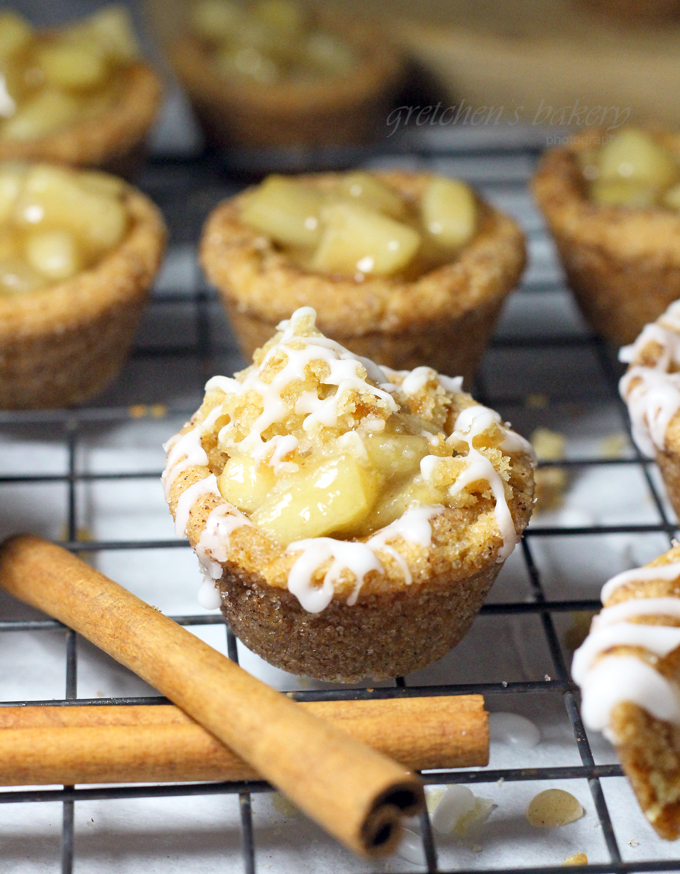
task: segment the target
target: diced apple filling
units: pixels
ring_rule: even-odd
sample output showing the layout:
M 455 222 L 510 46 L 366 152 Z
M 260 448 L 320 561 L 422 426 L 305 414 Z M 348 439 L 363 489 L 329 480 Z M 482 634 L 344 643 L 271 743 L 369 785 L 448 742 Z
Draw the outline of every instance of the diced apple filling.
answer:
M 590 197 L 593 202 L 602 206 L 623 206 L 635 208 L 662 206 L 672 209 L 680 209 L 680 164 L 673 153 L 643 130 L 631 128 L 623 130 L 596 152 L 589 152 L 585 159 L 584 173 L 590 184 Z
M 446 247 L 455 248 L 465 245 L 474 234 L 476 222 L 476 204 L 473 192 L 469 187 L 459 180 L 442 178 L 433 178 L 428 185 L 423 197 L 422 212 L 423 223 L 428 232 L 437 242 Z
M 281 81 L 346 76 L 358 62 L 354 49 L 334 34 L 317 27 L 307 6 L 292 0 L 261 0 L 251 6 L 242 5 L 231 0 L 199 0 L 191 7 L 188 19 L 189 28 L 208 53 L 218 74 L 224 77 L 249 80 L 263 84 Z
M 0 293 L 13 295 L 31 291 L 47 284 L 67 279 L 93 264 L 121 241 L 126 232 L 129 218 L 123 200 L 124 182 L 95 171 L 83 172 L 41 164 L 31 165 L 14 162 L 0 165 Z
M 390 523 L 403 514 L 411 506 L 442 501 L 442 494 L 423 482 L 419 474 L 420 460 L 432 451 L 427 438 L 408 434 L 375 433 L 362 436 L 365 455 L 348 452 L 313 461 L 291 474 L 275 477 L 270 466 L 239 454 L 229 460 L 217 482 L 223 498 L 249 514 L 253 524 L 283 545 L 299 539 L 329 535 L 360 536 Z
M 119 86 L 121 72 L 138 58 L 138 49 L 128 14 L 124 7 L 112 6 L 105 8 L 88 19 L 55 32 L 43 33 L 34 31 L 28 22 L 12 12 L 0 13 L 0 139 L 22 141 L 38 139 L 100 112 L 115 99 Z
M 311 261 L 312 266 L 318 270 L 330 273 L 388 275 L 398 273 L 410 263 L 418 249 L 421 239 L 417 231 L 408 226 L 367 208 L 349 203 L 336 203 L 326 208 L 324 216 L 325 231 Z
M 406 201 L 397 190 L 370 173 L 354 171 L 337 177 L 335 185 L 328 188 L 315 187 L 313 182 L 294 180 L 276 176 L 270 177 L 244 200 L 240 215 L 244 223 L 268 236 L 277 244 L 290 250 L 291 256 L 305 267 L 317 271 L 355 276 L 392 276 L 407 270 L 418 255 L 435 264 L 449 261 L 475 234 L 477 223 L 477 205 L 474 193 L 468 186 L 457 180 L 434 176 L 427 184 L 420 207 Z
M 242 208 L 241 217 L 243 221 L 271 237 L 284 246 L 299 247 L 315 247 L 321 238 L 320 213 L 324 200 L 322 194 L 309 186 L 305 186 L 280 176 L 271 176 L 252 193 Z

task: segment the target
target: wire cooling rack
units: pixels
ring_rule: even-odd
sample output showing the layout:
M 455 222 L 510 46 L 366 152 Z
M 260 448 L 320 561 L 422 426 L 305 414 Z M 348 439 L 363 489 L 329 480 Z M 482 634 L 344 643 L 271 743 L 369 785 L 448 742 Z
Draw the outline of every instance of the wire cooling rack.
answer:
M 7 871 L 243 871 L 542 871 L 559 868 L 568 854 L 587 851 L 590 872 L 679 870 L 680 850 L 660 841 L 642 818 L 609 744 L 585 731 L 568 668 L 575 636 L 584 626 L 584 612 L 599 609 L 599 586 L 615 572 L 648 560 L 666 549 L 677 528 L 653 464 L 641 457 L 629 439 L 626 412 L 616 393 L 620 368 L 611 350 L 590 335 L 577 314 L 526 186 L 540 150 L 540 137 L 527 130 L 462 130 L 420 132 L 396 146 L 350 156 L 366 166 L 429 169 L 467 179 L 523 223 L 532 261 L 520 289 L 512 298 L 474 387 L 478 399 L 502 412 L 525 435 L 543 426 L 564 434 L 568 452 L 559 465 L 569 478 L 562 509 L 536 516 L 464 642 L 441 662 L 413 676 L 369 687 L 322 686 L 267 667 L 238 643 L 221 617 L 200 610 L 195 599 L 200 577 L 187 543 L 174 539 L 158 481 L 163 464 L 162 441 L 175 433 L 201 401 L 205 379 L 216 373 L 231 373 L 242 365 L 214 292 L 205 285 L 195 260 L 203 220 L 212 206 L 244 185 L 238 156 L 151 160 L 139 184 L 163 209 L 171 231 L 169 253 L 132 358 L 117 383 L 88 407 L 44 412 L 0 412 L 0 534 L 29 530 L 58 540 L 277 687 L 293 692 L 298 700 L 357 699 L 483 693 L 489 710 L 523 713 L 539 725 L 544 739 L 532 750 L 493 740 L 490 768 L 426 773 L 427 784 L 467 784 L 497 806 L 473 839 L 435 835 L 426 814 L 410 826 L 420 841 L 408 852 L 377 863 L 353 858 L 278 800 L 265 782 L 6 789 L 0 792 L 0 870 Z M 106 705 L 165 701 L 60 624 L 2 596 L 0 602 L 0 698 L 3 704 Z M 546 787 L 566 787 L 580 799 L 587 813 L 578 823 L 548 832 L 530 829 L 523 815 L 527 799 Z M 313 168 L 318 155 L 295 155 L 296 163 Z

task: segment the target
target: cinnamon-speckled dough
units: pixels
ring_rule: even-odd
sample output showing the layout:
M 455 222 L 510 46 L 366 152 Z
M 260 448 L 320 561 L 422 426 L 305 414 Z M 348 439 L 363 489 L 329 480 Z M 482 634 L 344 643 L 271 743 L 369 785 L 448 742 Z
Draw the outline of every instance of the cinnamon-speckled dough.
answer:
M 251 358 L 253 351 L 269 339 L 279 321 L 289 317 L 296 308 L 308 305 L 316 310 L 319 329 L 354 352 L 397 370 L 428 365 L 445 374 L 471 378 L 498 319 L 505 297 L 516 285 L 526 262 L 523 234 L 514 221 L 481 201 L 479 205 L 479 227 L 474 237 L 452 261 L 412 279 L 399 276 L 366 278 L 361 283 L 350 277 L 318 273 L 298 266 L 268 238 L 243 224 L 238 217 L 242 194 L 219 205 L 206 224 L 201 245 L 201 262 L 210 281 L 218 288 L 236 332 L 244 357 Z M 431 174 L 377 173 L 377 177 L 416 204 L 422 194 Z M 333 186 L 333 174 L 302 177 L 320 187 Z
M 548 151 L 543 157 L 533 181 L 533 192 L 553 234 L 570 286 L 585 317 L 599 335 L 619 346 L 632 342 L 646 324 L 655 320 L 673 300 L 680 298 L 680 214 L 661 207 L 638 208 L 618 206 L 598 206 L 588 199 L 586 185 L 577 158 L 578 151 L 592 146 L 606 132 L 592 131 L 580 135 L 573 144 Z M 668 134 L 657 134 L 659 141 L 678 155 L 680 151 L 680 137 Z

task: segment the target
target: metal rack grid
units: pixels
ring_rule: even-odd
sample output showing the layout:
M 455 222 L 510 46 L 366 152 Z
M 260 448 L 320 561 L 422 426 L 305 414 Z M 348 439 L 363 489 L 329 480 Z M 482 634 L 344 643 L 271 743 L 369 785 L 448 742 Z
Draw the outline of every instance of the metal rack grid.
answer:
M 603 793 L 603 782 L 622 774 L 619 764 L 597 764 L 579 713 L 577 692 L 571 680 L 556 621 L 562 614 L 600 608 L 596 598 L 551 597 L 544 585 L 535 552 L 537 543 L 546 538 L 599 538 L 614 534 L 675 536 L 676 527 L 648 460 L 643 459 L 631 444 L 623 458 L 585 455 L 558 462 L 564 469 L 579 470 L 596 467 L 636 466 L 643 474 L 657 515 L 656 522 L 633 524 L 585 524 L 566 527 L 541 524 L 540 517 L 531 525 L 519 547 L 530 587 L 530 600 L 486 603 L 481 616 L 534 616 L 540 624 L 540 635 L 551 656 L 550 676 L 537 680 L 419 685 L 401 677 L 385 688 L 299 689 L 293 696 L 299 700 L 332 700 L 481 693 L 502 703 L 527 696 L 560 696 L 569 721 L 580 760 L 580 765 L 445 771 L 425 775 L 428 783 L 472 785 L 495 782 L 586 779 L 608 854 L 607 861 L 586 866 L 584 871 L 603 872 L 679 870 L 680 858 L 624 861 L 615 830 L 615 819 Z M 189 339 L 170 345 L 140 343 L 132 361 L 167 358 L 195 363 L 195 400 L 155 409 L 99 400 L 84 408 L 43 412 L 0 412 L 0 430 L 30 435 L 32 429 L 57 429 L 67 458 L 66 472 L 41 475 L 11 474 L 0 476 L 0 504 L 6 486 L 55 483 L 66 488 L 66 530 L 62 545 L 73 551 L 92 553 L 120 550 L 188 549 L 184 542 L 168 539 L 81 541 L 78 536 L 80 488 L 91 482 L 138 480 L 159 477 L 160 470 L 115 470 L 90 473 L 78 468 L 79 447 L 88 428 L 130 423 L 130 416 L 188 416 L 201 400 L 203 383 L 214 371 L 216 357 L 239 363 L 230 339 L 216 344 L 210 321 L 217 303 L 196 270 L 184 288 L 156 292 L 151 305 L 151 317 L 162 308 L 190 307 L 193 322 Z M 252 794 L 271 791 L 267 783 L 238 783 L 33 789 L 0 791 L 0 804 L 26 804 L 57 801 L 62 803 L 61 872 L 67 874 L 74 870 L 74 805 L 87 800 L 232 794 L 239 797 L 243 871 L 255 872 L 258 861 L 258 841 L 251 808 Z M 213 157 L 190 160 L 152 160 L 140 184 L 162 206 L 171 229 L 171 247 L 196 246 L 202 220 L 213 203 L 238 189 L 242 182 Z M 489 161 L 497 169 L 480 180 L 487 195 L 525 195 L 529 173 L 539 151 L 535 140 L 506 136 L 504 140 L 481 141 L 465 131 L 444 143 L 425 139 L 363 156 L 367 162 L 438 167 L 448 160 L 461 163 L 463 177 L 467 159 Z M 627 433 L 627 415 L 616 390 L 620 370 L 610 350 L 591 335 L 557 332 L 527 336 L 501 334 L 494 339 L 489 355 L 559 353 L 564 356 L 586 349 L 593 356 L 604 388 L 594 398 L 589 387 L 549 397 L 540 417 L 549 425 L 552 405 L 588 401 L 610 405 Z M 77 697 L 78 658 L 75 633 L 64 628 L 65 691 L 62 700 L 9 702 L 3 704 L 29 703 L 110 705 L 166 702 L 158 697 L 105 697 L 85 700 Z M 488 379 L 488 368 L 482 370 L 473 393 L 479 400 L 503 412 L 525 406 L 526 392 L 499 395 Z M 0 633 L 27 632 L 36 636 L 64 627 L 51 619 L 1 619 Z M 426 814 L 420 819 L 427 871 L 451 870 L 437 865 L 437 846 Z M 561 288 L 561 279 L 528 275 L 523 285 L 524 294 L 541 297 Z M 221 617 L 198 615 L 173 616 L 183 626 L 225 625 Z M 547 241 L 542 227 L 526 227 L 530 244 L 542 246 Z M 229 628 L 225 626 L 228 656 L 238 660 L 237 643 Z M 526 873 L 550 870 L 542 866 L 518 868 Z M 484 866 L 484 870 L 499 873 L 510 869 Z M 397 861 L 403 871 L 414 869 Z

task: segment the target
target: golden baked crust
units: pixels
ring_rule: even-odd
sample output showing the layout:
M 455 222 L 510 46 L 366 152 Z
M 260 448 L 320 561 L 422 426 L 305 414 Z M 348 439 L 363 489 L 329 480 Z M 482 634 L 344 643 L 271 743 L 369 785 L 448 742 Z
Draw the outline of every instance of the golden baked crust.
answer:
M 502 565 L 498 560 L 503 541 L 494 512 L 494 499 L 480 498 L 459 509 L 446 509 L 431 518 L 432 543 L 426 547 L 397 536 L 392 539 L 410 572 L 406 577 L 403 564 L 387 549 L 375 548 L 384 571 L 369 571 L 362 584 L 356 603 L 349 605 L 346 600 L 354 592 L 356 579 L 351 571 L 343 570 L 329 606 L 319 613 L 307 612 L 288 588 L 289 574 L 300 553 L 288 550 L 250 524 L 240 525 L 231 532 L 219 582 L 223 612 L 237 636 L 249 647 L 275 665 L 289 671 L 330 681 L 353 682 L 367 676 L 382 679 L 412 672 L 445 655 L 466 633 Z M 528 523 L 533 503 L 532 459 L 522 450 L 505 455 L 508 478 L 504 488 L 515 531 L 519 536 Z M 192 465 L 183 470 L 171 484 L 168 497 L 172 516 L 177 516 L 179 499 L 195 484 L 221 472 L 226 461 L 204 433 L 200 441 L 209 458 L 208 465 Z M 191 501 L 186 528 L 187 537 L 194 548 L 198 548 L 210 514 L 219 506 L 238 515 L 238 511 L 215 493 L 198 490 Z M 185 434 L 209 414 L 203 407 L 180 433 Z M 312 574 L 313 583 L 321 585 L 328 566 L 324 562 Z M 470 396 L 460 395 L 467 405 Z
M 487 344 L 507 294 L 517 285 L 526 261 L 523 233 L 512 219 L 480 201 L 480 226 L 474 237 L 451 263 L 432 269 L 411 280 L 399 276 L 366 278 L 362 283 L 351 278 L 310 271 L 295 264 L 266 237 L 241 222 L 239 212 L 243 194 L 219 204 L 207 221 L 201 243 L 201 262 L 209 280 L 219 289 L 246 359 L 272 335 L 279 320 L 289 317 L 296 308 L 308 305 L 315 309 L 321 331 L 356 353 L 398 370 L 427 364 L 442 373 L 470 378 Z M 375 174 L 383 181 L 417 204 L 431 175 L 400 172 Z M 330 187 L 335 179 L 333 173 L 302 177 L 320 187 Z
M 158 113 L 161 102 L 161 83 L 156 74 L 145 64 L 136 64 L 120 73 L 121 92 L 115 104 L 103 113 L 38 139 L 19 142 L 0 140 L 0 161 L 17 160 L 43 161 L 79 166 L 93 166 L 129 178 L 138 170 L 144 157 L 146 136 Z
M 605 135 L 604 131 L 589 131 L 578 137 L 573 144 L 548 151 L 542 158 L 532 184 L 534 195 L 551 229 L 571 288 L 584 315 L 598 334 L 619 346 L 633 341 L 647 323 L 655 320 L 671 302 L 680 297 L 680 216 L 670 210 L 659 207 L 635 208 L 620 206 L 598 206 L 588 199 L 586 185 L 576 155 Z M 659 141 L 677 154 L 680 150 L 680 137 L 669 134 L 657 134 Z
M 399 51 L 385 39 L 373 40 L 367 27 L 361 28 L 327 14 L 322 17 L 323 27 L 337 34 L 358 50 L 360 62 L 347 77 L 329 77 L 310 82 L 284 82 L 265 85 L 218 76 L 196 37 L 185 35 L 168 47 L 169 60 L 188 94 L 194 109 L 210 140 L 218 145 L 247 148 L 293 146 L 333 146 L 357 144 L 376 137 L 384 124 L 392 98 L 402 78 L 403 62 Z
M 610 727 L 618 756 L 645 815 L 660 836 L 668 840 L 680 838 L 680 728 L 668 722 L 654 717 L 638 705 L 625 701 L 613 708 Z M 678 581 L 653 580 L 619 586 L 605 604 L 609 606 L 636 598 L 680 597 Z M 676 649 L 663 658 L 647 655 L 655 669 L 676 684 L 680 683 L 680 650 Z M 680 562 L 680 547 L 676 546 L 650 564 L 654 567 Z M 648 625 L 679 626 L 680 620 L 668 616 L 660 617 L 646 616 L 641 619 Z M 610 653 L 645 655 L 644 651 L 630 647 L 619 646 L 612 649 Z M 639 622 L 641 618 L 631 617 L 626 621 Z
M 120 244 L 91 268 L 68 280 L 50 285 L 40 290 L 11 298 L 0 296 L 0 408 L 51 408 L 79 403 L 100 391 L 115 378 L 130 349 L 149 288 L 159 264 L 165 242 L 165 227 L 159 211 L 144 195 L 129 186 L 125 188 L 124 201 L 130 214 L 130 228 Z

